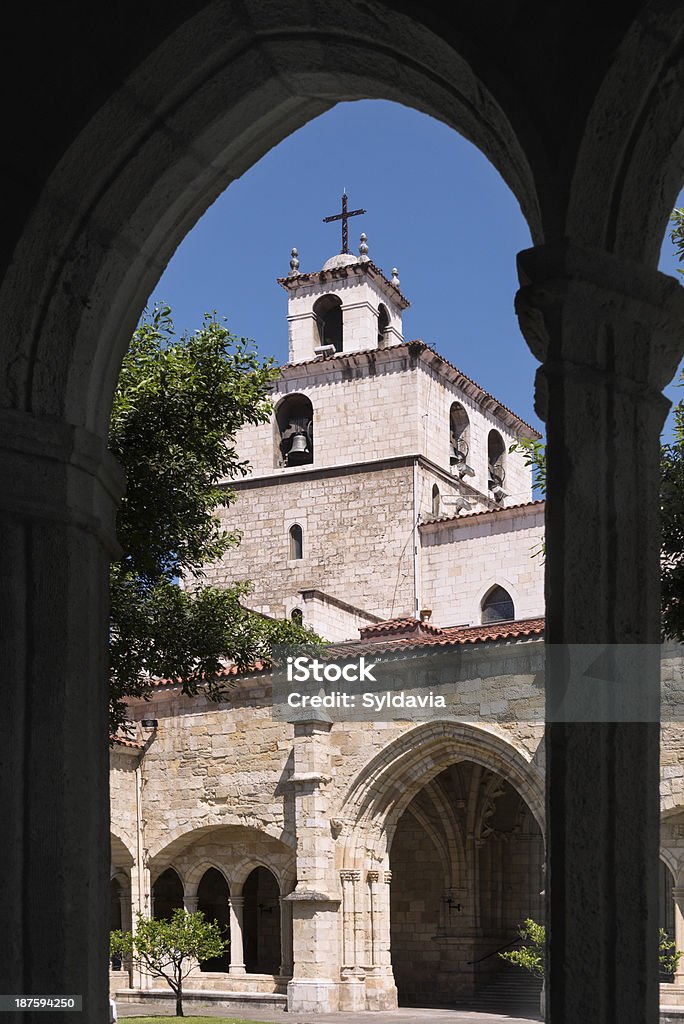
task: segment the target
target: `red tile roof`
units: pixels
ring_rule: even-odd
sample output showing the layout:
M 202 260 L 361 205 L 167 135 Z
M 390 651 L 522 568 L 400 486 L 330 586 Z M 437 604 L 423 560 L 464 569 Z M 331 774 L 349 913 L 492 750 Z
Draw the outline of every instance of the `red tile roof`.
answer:
M 442 636 L 442 630 L 432 625 L 428 622 L 407 616 L 379 622 L 364 627 L 360 627 L 359 631 L 362 640 L 372 639 L 376 637 L 386 638 L 390 636 L 410 636 L 415 638 L 427 636 Z
M 110 734 L 110 742 L 121 745 L 126 747 L 140 750 L 144 749 L 144 744 L 115 734 Z
M 546 503 L 544 499 L 537 499 L 532 501 L 491 509 L 486 509 L 462 514 L 450 515 L 445 515 L 428 519 L 420 523 L 419 527 L 432 525 L 442 523 L 464 520 L 479 516 L 495 516 L 512 510 L 516 510 L 538 506 L 542 506 Z

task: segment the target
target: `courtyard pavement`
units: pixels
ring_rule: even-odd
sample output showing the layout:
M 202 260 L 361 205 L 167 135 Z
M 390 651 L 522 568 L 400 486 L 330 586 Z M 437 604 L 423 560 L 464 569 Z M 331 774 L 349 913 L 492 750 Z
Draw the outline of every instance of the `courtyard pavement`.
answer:
M 186 1015 L 196 1014 L 211 1017 L 235 1017 L 272 1024 L 413 1024 L 417 1022 L 440 1024 L 528 1024 L 532 1021 L 540 1021 L 538 1017 L 514 1017 L 466 1010 L 405 1008 L 389 1012 L 374 1012 L 334 1013 L 324 1015 L 300 1013 L 290 1014 L 283 1011 L 254 1008 L 242 1010 L 221 1008 L 211 1008 L 193 1009 L 191 1003 L 185 1006 Z M 174 1016 L 174 1008 L 167 1003 L 148 1003 L 143 1004 L 127 1003 L 117 1003 L 119 1020 L 123 1021 L 126 1017 L 159 1015 Z

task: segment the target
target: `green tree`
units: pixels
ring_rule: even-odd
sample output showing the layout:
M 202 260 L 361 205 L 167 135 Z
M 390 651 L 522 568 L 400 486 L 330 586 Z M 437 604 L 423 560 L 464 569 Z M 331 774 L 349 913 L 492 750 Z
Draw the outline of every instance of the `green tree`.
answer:
M 275 620 L 247 611 L 240 602 L 249 594 L 249 585 L 241 582 L 222 590 L 204 584 L 205 566 L 217 560 L 230 546 L 239 543 L 239 530 L 224 530 L 215 512 L 236 499 L 229 482 L 248 473 L 249 465 L 236 451 L 235 436 L 241 426 L 265 422 L 271 414 L 270 387 L 278 372 L 272 361 L 259 359 L 251 342 L 235 338 L 215 315 L 206 315 L 199 331 L 177 338 L 169 307 L 157 305 L 140 323 L 122 365 L 111 418 L 109 446 L 127 473 L 127 489 L 118 514 L 117 531 L 122 553 L 110 572 L 111 625 L 110 630 L 111 726 L 114 731 L 125 719 L 125 696 L 146 696 L 151 677 L 178 678 L 189 695 L 201 688 L 213 699 L 220 700 L 225 692 L 215 676 L 226 658 L 243 668 L 258 662 L 269 663 L 271 643 L 301 643 L 315 639 L 312 632 L 291 621 Z
M 135 933 L 118 930 L 110 932 L 110 956 L 116 955 L 125 958 L 154 977 L 163 978 L 174 992 L 176 999 L 176 1016 L 183 1017 L 183 982 L 196 965 L 223 953 L 228 943 L 222 939 L 219 923 L 205 921 L 201 911 L 190 914 L 182 909 L 175 909 L 170 920 L 146 918 L 138 913 Z
M 499 953 L 501 958 L 522 968 L 543 979 L 545 971 L 545 948 L 546 944 L 545 927 L 528 918 L 519 927 L 519 936 L 526 944 L 521 946 L 517 949 Z M 659 963 L 661 972 L 667 974 L 674 974 L 680 959 L 684 953 L 676 949 L 675 943 L 662 927 L 659 931 Z
M 520 938 L 527 943 L 517 949 L 499 953 L 501 958 L 522 968 L 543 979 L 545 970 L 545 927 L 528 918 L 520 925 L 518 930 Z

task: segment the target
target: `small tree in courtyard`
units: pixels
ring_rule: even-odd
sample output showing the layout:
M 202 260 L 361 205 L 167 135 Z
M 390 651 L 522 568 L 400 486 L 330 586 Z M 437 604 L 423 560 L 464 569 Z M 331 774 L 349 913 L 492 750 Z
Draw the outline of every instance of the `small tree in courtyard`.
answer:
M 538 977 L 543 978 L 545 971 L 545 927 L 528 918 L 523 923 L 518 929 L 520 938 L 527 943 L 516 949 L 498 954 L 502 959 L 521 967 Z M 673 975 L 676 971 L 679 960 L 684 953 L 676 949 L 676 944 L 662 927 L 659 931 L 659 965 L 661 973 Z
M 176 999 L 176 1016 L 183 1017 L 183 983 L 196 964 L 222 954 L 227 944 L 222 938 L 220 927 L 216 922 L 204 921 L 204 914 L 200 911 L 191 914 L 182 909 L 174 909 L 171 919 L 163 920 L 146 918 L 138 914 L 135 934 L 118 930 L 110 932 L 110 956 L 128 957 L 133 964 L 155 977 L 163 978 L 174 992 Z

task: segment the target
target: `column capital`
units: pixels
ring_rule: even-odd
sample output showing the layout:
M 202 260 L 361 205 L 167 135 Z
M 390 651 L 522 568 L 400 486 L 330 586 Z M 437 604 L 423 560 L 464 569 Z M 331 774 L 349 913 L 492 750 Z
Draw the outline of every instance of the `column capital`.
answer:
M 576 364 L 610 370 L 632 380 L 649 384 L 659 392 L 675 375 L 682 351 L 682 327 L 684 323 L 684 295 L 678 281 L 647 266 L 620 258 L 606 251 L 565 243 L 539 246 L 519 252 L 517 259 L 520 288 L 516 296 L 515 307 L 521 330 L 533 354 L 541 361 L 567 360 Z M 603 337 L 595 338 L 596 325 L 624 324 L 615 352 Z
M 361 877 L 361 871 L 353 869 L 352 870 L 346 869 L 340 871 L 340 877 L 343 882 L 352 882 L 359 881 Z
M 116 556 L 119 550 L 115 529 L 116 508 L 125 488 L 125 477 L 122 469 L 108 450 L 103 439 L 79 427 L 66 423 L 41 419 L 22 411 L 5 409 L 0 411 L 0 460 L 3 465 L 3 489 L 0 498 L 0 511 L 24 518 L 73 524 L 97 536 L 111 554 Z
M 367 873 L 367 881 L 372 884 L 379 882 L 381 873 L 379 870 L 369 870 Z
M 232 896 L 232 895 L 228 897 L 228 905 L 236 910 L 243 908 L 245 900 L 245 896 Z

